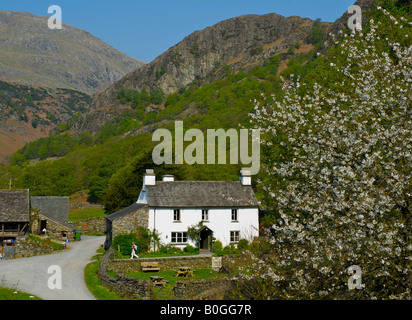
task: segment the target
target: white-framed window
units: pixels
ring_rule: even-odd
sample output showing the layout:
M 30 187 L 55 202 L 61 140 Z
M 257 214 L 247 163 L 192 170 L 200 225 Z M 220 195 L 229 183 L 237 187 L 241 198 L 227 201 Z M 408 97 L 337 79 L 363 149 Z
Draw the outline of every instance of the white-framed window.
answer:
M 180 222 L 180 209 L 174 209 L 173 220 L 173 221 L 178 222 Z
M 231 220 L 234 221 L 238 221 L 238 210 L 236 209 L 232 209 L 231 214 Z
M 210 210 L 206 209 L 202 209 L 202 221 L 208 221 L 209 219 L 209 213 L 208 211 Z
M 230 231 L 230 242 L 238 242 L 240 238 L 240 231 Z
M 171 232 L 171 243 L 186 243 L 187 241 L 187 233 L 185 232 Z

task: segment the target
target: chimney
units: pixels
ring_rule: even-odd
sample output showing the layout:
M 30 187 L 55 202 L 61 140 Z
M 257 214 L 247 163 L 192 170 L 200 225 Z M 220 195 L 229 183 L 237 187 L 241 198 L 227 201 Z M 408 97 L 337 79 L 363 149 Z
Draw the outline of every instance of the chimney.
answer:
M 174 176 L 172 175 L 163 175 L 162 180 L 163 181 L 174 181 Z
M 242 170 L 240 171 L 239 180 L 240 180 L 242 185 L 245 186 L 251 186 L 251 172 L 248 170 Z
M 155 185 L 156 179 L 156 177 L 153 169 L 146 169 L 146 172 L 143 177 L 143 182 L 144 186 L 149 185 Z

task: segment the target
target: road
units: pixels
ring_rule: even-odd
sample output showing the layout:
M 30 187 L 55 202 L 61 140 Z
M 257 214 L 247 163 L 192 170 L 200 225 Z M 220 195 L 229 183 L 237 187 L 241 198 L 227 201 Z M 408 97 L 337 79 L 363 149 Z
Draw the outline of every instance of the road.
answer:
M 31 257 L 7 260 L 0 260 L 0 286 L 9 287 L 32 294 L 46 300 L 97 300 L 90 292 L 84 282 L 84 269 L 87 264 L 91 262 L 91 257 L 95 255 L 98 248 L 104 243 L 105 237 L 89 236 L 82 235 L 81 240 L 68 243 L 69 249 L 57 253 Z M 61 274 L 61 282 L 58 280 L 59 270 L 60 266 Z M 59 285 L 61 283 L 61 288 L 52 288 Z M 51 266 L 57 266 L 49 270 Z

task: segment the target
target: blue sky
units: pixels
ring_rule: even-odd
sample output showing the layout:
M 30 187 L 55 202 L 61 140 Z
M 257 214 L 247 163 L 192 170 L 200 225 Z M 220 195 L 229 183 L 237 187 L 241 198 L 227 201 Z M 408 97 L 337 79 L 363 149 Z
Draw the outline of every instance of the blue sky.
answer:
M 15 0 L 6 2 L 2 1 L 0 10 L 23 11 L 42 16 L 48 16 L 48 7 L 52 5 L 59 5 L 62 10 L 62 18 L 63 22 L 87 31 L 119 50 L 134 58 L 149 62 L 191 33 L 213 25 L 223 20 L 246 14 L 257 14 L 276 13 L 286 16 L 299 16 L 314 19 L 320 18 L 324 21 L 334 22 L 338 18 L 356 1 L 354 0 L 221 0 L 200 1 L 196 0 L 159 0 L 155 1 L 125 0 L 112 1 L 100 0 L 67 0 L 63 1 L 53 0 Z

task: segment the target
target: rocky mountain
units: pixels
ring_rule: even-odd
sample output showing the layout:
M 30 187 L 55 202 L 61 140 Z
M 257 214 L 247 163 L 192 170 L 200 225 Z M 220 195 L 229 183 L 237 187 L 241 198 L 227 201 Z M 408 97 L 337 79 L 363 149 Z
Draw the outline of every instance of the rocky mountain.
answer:
M 196 31 L 171 48 L 151 62 L 128 74 L 95 97 L 83 119 L 80 130 L 96 134 L 101 125 L 117 116 L 123 107 L 118 98 L 118 93 L 121 88 L 141 91 L 144 87 L 148 92 L 161 88 L 165 96 L 171 93 L 176 92 L 190 84 L 200 84 L 223 77 L 229 68 L 233 72 L 241 70 L 247 71 L 257 65 L 262 64 L 264 60 L 278 53 L 285 52 L 297 43 L 302 45 L 303 50 L 310 51 L 314 47 L 306 43 L 309 31 L 313 26 L 315 22 L 307 18 L 295 17 L 284 17 L 275 13 L 263 15 L 246 15 L 226 20 L 200 31 Z M 331 27 L 331 23 L 318 22 L 319 27 L 326 31 Z
M 17 82 L 29 85 L 38 85 L 56 88 L 68 88 L 78 90 L 90 94 L 106 88 L 113 83 L 119 80 L 128 73 L 142 66 L 144 62 L 132 58 L 118 51 L 86 31 L 64 24 L 62 29 L 49 29 L 47 24 L 49 17 L 42 17 L 23 12 L 0 11 L 0 80 Z

